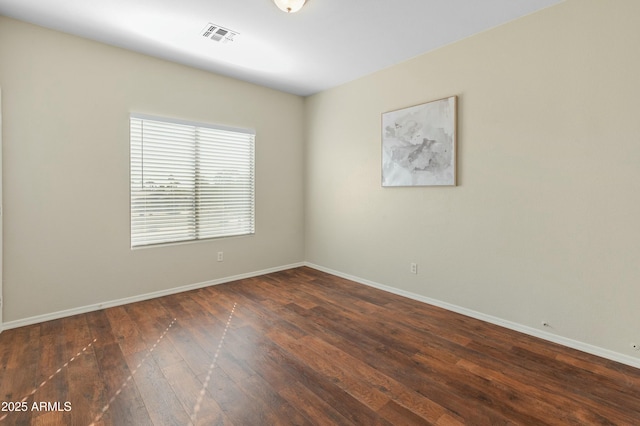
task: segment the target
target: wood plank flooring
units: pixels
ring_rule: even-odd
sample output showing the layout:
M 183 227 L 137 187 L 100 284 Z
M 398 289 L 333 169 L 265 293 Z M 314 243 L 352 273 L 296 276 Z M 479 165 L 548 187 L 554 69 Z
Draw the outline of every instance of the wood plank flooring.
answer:
M 0 399 L 6 411 L 0 411 L 0 425 L 425 425 L 640 425 L 640 370 L 635 369 L 306 268 L 300 268 L 6 331 L 0 334 Z

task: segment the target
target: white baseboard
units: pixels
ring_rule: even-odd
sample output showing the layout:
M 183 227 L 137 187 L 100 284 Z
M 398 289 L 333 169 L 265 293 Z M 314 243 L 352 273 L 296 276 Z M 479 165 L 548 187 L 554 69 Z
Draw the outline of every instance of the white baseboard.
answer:
M 2 324 L 1 331 L 39 323 L 108 308 L 151 299 L 201 288 L 272 273 L 294 268 L 304 266 L 303 262 L 287 265 L 226 277 L 204 282 L 187 285 L 139 295 L 85 306 L 26 318 L 7 322 Z
M 344 273 L 308 262 L 301 262 L 217 279 L 130 297 L 70 309 L 11 321 L 1 324 L 0 332 L 6 330 L 99 310 L 160 297 L 206 287 L 295 268 L 305 266 L 375 288 L 435 306 L 470 317 L 559 344 L 587 353 L 634 367 L 640 369 L 640 359 L 582 342 L 560 336 L 486 314 L 410 292 Z
M 362 284 L 438 307 L 470 317 L 542 339 L 584 352 L 634 367 L 640 369 L 640 359 L 582 342 L 560 336 L 496 317 L 438 300 L 378 283 L 365 279 L 340 272 L 318 265 L 308 262 L 304 262 L 305 266 Z

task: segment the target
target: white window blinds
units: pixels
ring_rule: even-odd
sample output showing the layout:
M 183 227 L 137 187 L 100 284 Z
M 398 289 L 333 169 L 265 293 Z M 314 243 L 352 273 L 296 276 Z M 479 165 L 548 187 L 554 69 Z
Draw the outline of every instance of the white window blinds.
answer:
M 222 237 L 253 234 L 255 226 L 254 210 L 255 198 L 254 169 L 254 132 L 136 115 L 130 115 L 131 198 L 131 247 Z

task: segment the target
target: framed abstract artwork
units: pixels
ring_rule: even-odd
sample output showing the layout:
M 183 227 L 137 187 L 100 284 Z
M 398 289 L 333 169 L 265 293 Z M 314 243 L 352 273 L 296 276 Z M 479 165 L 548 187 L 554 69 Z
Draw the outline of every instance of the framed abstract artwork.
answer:
M 456 186 L 456 155 L 457 97 L 453 96 L 406 108 L 388 112 L 382 114 L 382 187 L 419 186 Z

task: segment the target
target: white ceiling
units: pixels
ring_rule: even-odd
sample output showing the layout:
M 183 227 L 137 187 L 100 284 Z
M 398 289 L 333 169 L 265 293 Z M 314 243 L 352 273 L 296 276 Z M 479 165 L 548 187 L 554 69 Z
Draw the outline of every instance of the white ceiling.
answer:
M 272 0 L 0 0 L 0 14 L 65 32 L 299 95 L 309 95 L 355 79 L 557 3 L 564 0 L 308 0 L 306 6 L 297 14 L 285 14 L 276 7 Z M 217 43 L 203 37 L 201 32 L 210 22 L 240 33 L 233 42 Z

